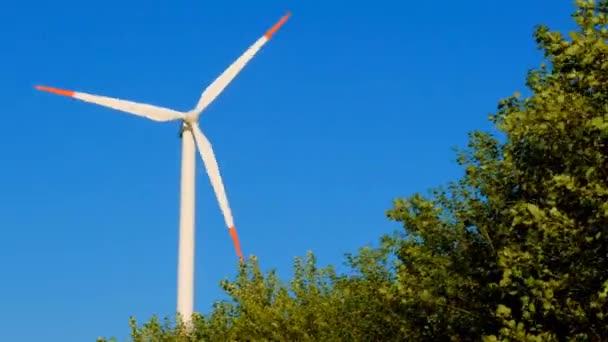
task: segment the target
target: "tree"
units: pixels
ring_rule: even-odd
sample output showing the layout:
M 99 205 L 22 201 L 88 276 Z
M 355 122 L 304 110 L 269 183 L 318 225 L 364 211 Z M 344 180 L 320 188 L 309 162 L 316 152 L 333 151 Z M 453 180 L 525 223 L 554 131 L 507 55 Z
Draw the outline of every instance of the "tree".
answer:
M 470 135 L 469 151 L 461 152 L 459 162 L 467 170 L 463 179 L 450 185 L 448 190 L 438 189 L 431 200 L 416 195 L 408 199 L 397 200 L 388 214 L 391 219 L 403 222 L 407 236 L 395 241 L 401 246 L 398 254 L 401 262 L 396 291 L 413 311 L 407 325 L 412 329 L 416 326 L 424 327 L 419 333 L 420 339 L 463 339 L 495 341 L 499 339 L 523 341 L 596 340 L 608 338 L 607 303 L 608 281 L 608 1 L 592 1 L 577 1 L 574 16 L 579 31 L 570 33 L 570 40 L 544 26 L 536 28 L 535 37 L 548 63 L 530 72 L 526 82 L 533 95 L 525 99 L 517 94 L 501 101 L 498 112 L 490 118 L 505 137 L 504 144 L 488 133 L 475 132 Z
M 338 276 L 331 266 L 318 269 L 314 255 L 310 253 L 304 258 L 295 258 L 294 276 L 289 284 L 282 283 L 273 271 L 263 274 L 255 257 L 250 258 L 246 264 L 240 267 L 236 280 L 222 282 L 222 288 L 232 297 L 231 301 L 217 302 L 209 315 L 203 316 L 197 314 L 193 320 L 193 327 L 189 333 L 177 318 L 177 325 L 166 319 L 164 325 L 155 317 L 140 327 L 132 317 L 130 324 L 133 342 L 178 341 L 182 342 L 201 341 L 401 341 L 399 316 L 391 315 L 392 308 L 378 292 L 391 282 L 386 250 L 366 248 L 360 254 L 349 258 L 353 265 L 361 265 L 358 271 L 349 276 Z
M 331 267 L 317 268 L 313 254 L 295 261 L 295 277 L 286 285 L 272 272 L 263 275 L 254 257 L 240 268 L 236 280 L 221 285 L 233 300 L 217 303 L 210 314 L 196 317 L 193 332 L 189 334 L 178 324 L 161 325 L 156 318 L 140 327 L 132 320 L 133 341 L 269 341 L 600 341 L 608 338 L 608 1 L 578 0 L 573 18 L 579 28 L 567 38 L 543 25 L 536 28 L 534 37 L 547 62 L 528 73 L 527 82 L 531 95 L 525 98 L 517 93 L 499 102 L 498 111 L 489 117 L 503 137 L 476 131 L 471 133 L 468 149 L 459 152 L 459 163 L 465 171 L 464 177 L 444 188 L 436 188 L 426 197 L 419 194 L 395 200 L 387 218 L 403 223 L 403 230 L 382 238 L 379 248 L 362 248 L 357 255 L 347 255 L 346 262 L 352 270 L 351 274 L 337 275 Z

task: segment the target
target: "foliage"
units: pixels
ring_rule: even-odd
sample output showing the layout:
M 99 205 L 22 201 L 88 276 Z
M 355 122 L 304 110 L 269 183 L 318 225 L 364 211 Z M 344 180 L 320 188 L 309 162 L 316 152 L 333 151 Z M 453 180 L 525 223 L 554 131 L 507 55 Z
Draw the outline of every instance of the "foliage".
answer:
M 387 250 L 362 249 L 360 255 L 348 257 L 353 265 L 361 265 L 359 271 L 349 276 L 336 274 L 331 266 L 318 269 L 314 255 L 310 253 L 304 258 L 295 258 L 294 276 L 289 285 L 281 282 L 273 270 L 263 275 L 256 257 L 250 258 L 248 262 L 240 268 L 238 277 L 233 282 L 225 281 L 220 285 L 231 296 L 232 301 L 217 302 L 209 316 L 198 315 L 194 317 L 190 335 L 184 325 L 179 323 L 174 326 L 167 319 L 163 325 L 155 317 L 140 328 L 131 318 L 131 335 L 134 342 L 163 341 L 301 341 L 400 341 L 400 317 L 390 309 L 390 301 L 380 294 L 381 289 L 388 287 L 392 282 Z
M 436 189 L 427 197 L 418 194 L 395 201 L 387 216 L 403 225 L 403 231 L 383 237 L 379 248 L 362 248 L 357 255 L 348 255 L 346 261 L 353 273 L 338 276 L 331 267 L 317 268 L 314 255 L 296 259 L 294 277 L 289 284 L 282 283 L 273 271 L 263 275 L 255 257 L 241 268 L 235 281 L 221 283 L 233 301 L 218 302 L 208 316 L 196 316 L 191 335 L 179 326 L 161 325 L 156 318 L 140 327 L 132 320 L 133 341 L 505 341 L 600 341 L 608 338 L 608 1 L 578 0 L 573 18 L 579 28 L 568 39 L 544 26 L 537 27 L 534 37 L 546 60 L 538 69 L 529 72 L 526 83 L 532 94 L 526 98 L 516 94 L 500 101 L 498 111 L 489 117 L 505 138 L 503 143 L 490 133 L 471 132 L 468 150 L 459 152 L 459 163 L 465 170 L 464 177 L 446 187 Z

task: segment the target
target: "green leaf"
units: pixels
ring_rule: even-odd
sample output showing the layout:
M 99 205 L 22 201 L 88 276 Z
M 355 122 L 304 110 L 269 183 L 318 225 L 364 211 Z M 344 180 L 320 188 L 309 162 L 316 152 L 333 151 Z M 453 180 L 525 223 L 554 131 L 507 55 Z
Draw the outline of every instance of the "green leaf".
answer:
M 502 304 L 499 304 L 496 310 L 496 315 L 500 317 L 506 318 L 511 316 L 511 309 Z
M 543 215 L 540 209 L 536 205 L 531 203 L 527 203 L 526 205 L 529 212 L 533 215 L 536 220 L 541 219 Z

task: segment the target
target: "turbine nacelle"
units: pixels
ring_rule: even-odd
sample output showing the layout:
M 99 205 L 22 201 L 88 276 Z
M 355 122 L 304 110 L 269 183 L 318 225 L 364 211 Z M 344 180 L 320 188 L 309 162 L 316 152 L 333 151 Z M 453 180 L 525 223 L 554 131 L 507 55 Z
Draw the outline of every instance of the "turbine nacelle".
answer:
M 191 130 L 191 124 L 187 122 L 184 120 L 183 119 L 180 123 L 179 131 L 178 132 L 178 136 L 180 139 L 184 137 L 183 136 L 184 131 L 189 130 Z

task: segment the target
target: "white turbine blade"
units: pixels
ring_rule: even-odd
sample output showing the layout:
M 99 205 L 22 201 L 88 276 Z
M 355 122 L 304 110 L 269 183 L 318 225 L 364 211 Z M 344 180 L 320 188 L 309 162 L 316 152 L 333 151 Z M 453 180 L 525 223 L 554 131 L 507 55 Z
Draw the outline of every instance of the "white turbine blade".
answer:
M 184 118 L 184 113 L 161 107 L 113 98 L 68 90 L 59 89 L 45 86 L 36 86 L 35 88 L 39 90 L 70 97 L 118 110 L 147 118 L 152 120 L 161 122 L 175 120 Z
M 208 175 L 213 188 L 221 210 L 224 217 L 225 223 L 230 232 L 237 254 L 242 262 L 243 258 L 232 214 L 224 187 L 218 164 L 211 145 L 208 140 L 202 132 L 197 124 L 195 123 L 190 125 L 200 154 L 205 166 Z
M 287 13 L 269 30 L 252 45 L 216 79 L 204 90 L 194 111 L 197 115 L 208 106 L 227 86 L 238 74 L 255 55 L 261 48 L 273 35 L 287 20 L 291 15 L 291 13 Z

